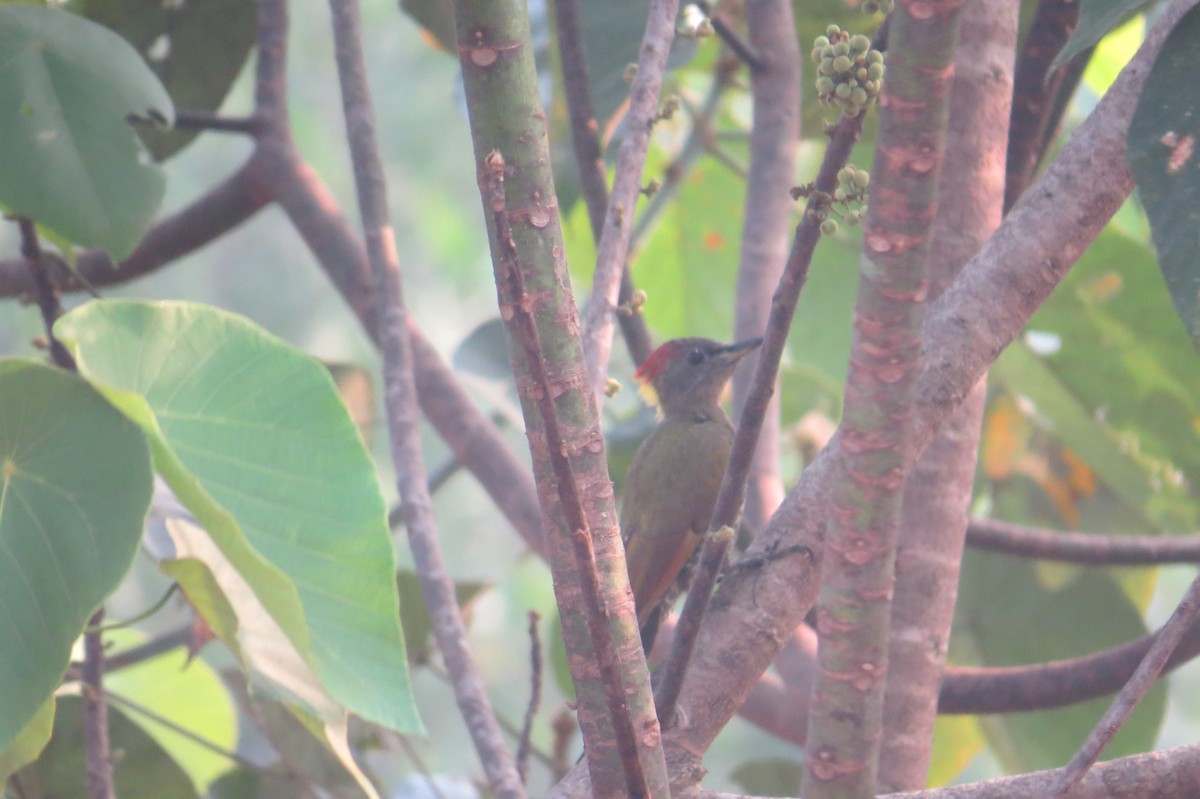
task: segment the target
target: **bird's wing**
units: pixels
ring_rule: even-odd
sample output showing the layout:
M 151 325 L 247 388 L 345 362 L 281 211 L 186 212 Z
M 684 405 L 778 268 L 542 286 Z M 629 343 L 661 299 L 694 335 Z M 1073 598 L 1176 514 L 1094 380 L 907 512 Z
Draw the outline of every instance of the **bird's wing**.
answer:
M 672 585 L 700 542 L 708 522 L 728 457 L 731 435 L 727 422 L 715 420 L 689 430 L 688 435 L 675 437 L 675 446 L 664 448 L 653 437 L 671 434 L 670 421 L 665 421 L 639 450 L 629 471 L 621 517 L 621 526 L 626 548 L 626 560 L 641 625 Z M 665 492 L 675 499 L 667 503 L 646 495 L 650 491 Z

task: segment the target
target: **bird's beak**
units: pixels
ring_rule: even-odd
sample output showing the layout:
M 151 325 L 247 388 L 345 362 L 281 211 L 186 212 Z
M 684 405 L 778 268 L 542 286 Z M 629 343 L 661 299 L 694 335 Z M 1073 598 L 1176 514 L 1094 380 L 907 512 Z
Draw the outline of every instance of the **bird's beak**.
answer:
M 723 360 L 737 361 L 744 356 L 761 345 L 763 338 L 757 337 L 728 345 L 718 352 L 719 357 Z

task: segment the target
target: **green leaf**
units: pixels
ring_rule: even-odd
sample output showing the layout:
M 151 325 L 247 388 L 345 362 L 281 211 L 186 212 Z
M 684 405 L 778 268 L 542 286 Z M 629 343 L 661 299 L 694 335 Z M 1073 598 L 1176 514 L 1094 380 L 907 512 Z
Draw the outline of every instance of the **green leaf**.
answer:
M 1200 518 L 1197 498 L 1189 487 L 1200 484 L 1200 431 L 1194 423 L 1200 416 L 1200 362 L 1172 305 L 1162 274 L 1154 268 L 1152 249 L 1108 230 L 1098 238 L 1030 322 L 1026 340 L 1001 357 L 993 374 L 1015 393 L 1030 398 L 1051 434 L 1076 452 L 1131 509 L 1158 528 L 1180 533 L 1193 531 Z M 1030 341 L 1045 353 L 1040 357 L 1031 354 Z M 1040 398 L 1041 391 L 1053 391 L 1058 399 Z M 1017 361 L 1030 365 L 1028 377 Z
M 1082 0 L 1078 21 L 1068 40 L 1051 64 L 1050 72 L 1066 63 L 1083 51 L 1095 45 L 1107 34 L 1129 16 L 1148 4 L 1151 0 Z
M 412 700 L 400 626 L 393 551 L 386 523 L 386 509 L 371 461 L 327 371 L 317 362 L 240 317 L 196 304 L 96 300 L 68 314 L 56 324 L 59 335 L 73 346 L 82 372 L 117 391 L 110 392 L 152 437 L 156 467 L 211 537 L 211 546 L 181 523 L 175 544 L 188 541 L 189 556 L 204 560 L 228 596 L 227 585 L 235 584 L 240 597 L 255 600 L 245 616 L 237 597 L 228 597 L 239 614 L 239 644 L 245 652 L 250 643 L 245 625 L 261 611 L 277 625 L 332 698 L 357 715 L 406 732 L 421 728 Z
M 121 756 L 113 768 L 116 793 L 122 799 L 199 799 L 197 793 L 187 775 L 155 740 L 130 720 L 118 706 L 110 705 L 108 716 L 110 748 Z M 60 697 L 51 740 L 35 763 L 19 773 L 27 799 L 87 799 L 86 743 L 83 720 L 83 702 L 77 695 Z
M 192 111 L 217 111 L 245 64 L 254 43 L 256 16 L 252 0 L 205 0 L 201 2 L 164 3 L 159 0 L 77 0 L 72 9 L 120 34 L 142 54 L 177 106 Z M 188 128 L 164 131 L 144 126 L 137 131 L 157 161 L 162 161 L 187 146 L 201 131 Z
M 1152 470 L 1134 458 L 1116 434 L 1090 412 L 1043 360 L 1033 353 L 1025 342 L 1019 341 L 1009 346 L 990 372 L 997 380 L 1032 403 L 1036 416 L 1050 420 L 1050 431 L 1096 473 L 1098 477 L 1132 509 L 1156 525 L 1168 529 L 1180 529 L 1186 526 L 1187 496 L 1171 496 L 1180 494 L 1178 487 L 1173 490 L 1154 481 Z
M 127 709 L 121 700 L 129 700 L 154 712 L 220 749 L 234 752 L 238 741 L 238 724 L 237 711 L 227 688 L 213 668 L 201 659 L 190 659 L 185 648 L 177 648 L 160 656 L 108 674 L 105 678 L 106 689 L 114 696 L 112 704 L 124 712 L 162 747 L 165 753 L 187 773 L 198 793 L 202 793 L 231 765 L 228 758 L 146 716 Z M 145 636 L 132 630 L 119 629 L 105 635 L 106 643 L 112 641 L 131 647 L 143 641 Z
M 1180 91 L 1180 77 L 1200 74 L 1200 9 L 1192 8 L 1169 35 L 1147 80 L 1130 126 L 1127 157 L 1149 220 L 1161 267 L 1176 309 L 1189 333 L 1194 346 L 1200 350 L 1200 266 L 1195 256 L 1200 242 L 1200 170 L 1196 167 L 1200 159 L 1200 99 L 1195 92 Z
M 21 5 L 2 5 L 0 13 L 0 95 L 0 153 L 0 201 L 15 214 L 33 219 L 80 245 L 106 249 L 118 260 L 133 250 L 158 208 L 165 190 L 165 175 L 157 166 L 143 162 L 138 142 L 126 119 L 130 115 L 170 123 L 174 114 L 172 102 L 155 76 L 129 44 L 104 27 L 61 10 Z
M 0 564 L 0 669 L 0 751 L 6 749 L 58 685 L 68 663 L 71 647 L 90 615 L 115 588 L 129 568 L 139 542 L 153 487 L 149 453 L 144 435 L 87 383 L 68 373 L 28 361 L 0 360 Z
M 50 740 L 55 716 L 56 700 L 52 694 L 45 701 L 11 743 L 0 755 L 0 785 L 6 785 L 12 773 L 32 762 L 37 758 Z
M 1034 564 L 991 554 L 969 552 L 964 563 L 952 645 L 956 662 L 968 661 L 991 666 L 1013 666 L 1081 656 L 1146 634 L 1139 612 L 1105 572 L 1085 571 L 1067 585 L 1053 589 L 1040 582 Z M 1107 697 L 1062 709 L 981 718 L 989 743 L 1007 770 L 1014 773 L 1061 766 L 1070 758 L 1110 703 Z M 1162 682 L 1153 689 L 1104 753 L 1107 759 L 1151 750 L 1165 711 L 1165 690 Z

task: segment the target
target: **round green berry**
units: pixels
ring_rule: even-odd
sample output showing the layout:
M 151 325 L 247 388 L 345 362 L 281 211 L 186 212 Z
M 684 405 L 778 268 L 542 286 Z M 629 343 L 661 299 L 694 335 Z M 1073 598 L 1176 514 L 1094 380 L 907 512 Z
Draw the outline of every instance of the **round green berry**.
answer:
M 838 225 L 836 221 L 837 220 L 827 219 L 821 222 L 820 228 L 822 235 L 834 235 L 838 230 Z
M 884 72 L 884 68 L 883 64 L 877 63 L 871 63 L 865 71 L 865 75 L 861 76 L 864 80 L 878 81 L 882 79 Z
M 845 55 L 837 56 L 833 61 L 833 68 L 836 73 L 845 73 L 849 72 L 852 66 L 851 60 Z
M 860 34 L 852 36 L 849 42 L 851 49 L 858 52 L 865 53 L 870 49 L 871 41 L 867 36 Z
M 868 172 L 859 169 L 852 177 L 853 186 L 859 189 L 865 189 L 868 187 L 870 180 L 870 176 Z
M 827 27 L 826 31 L 826 35 L 832 39 L 834 37 L 841 33 L 841 30 L 839 26 L 835 24 L 832 24 Z
M 884 61 L 884 57 L 883 53 L 877 50 L 872 50 L 867 53 L 866 57 L 868 64 L 882 64 Z
M 860 211 L 852 210 L 845 215 L 844 220 L 848 226 L 855 227 L 859 225 L 861 221 Z
M 861 106 L 866 104 L 868 99 L 868 93 L 863 87 L 856 87 L 852 89 L 849 100 L 855 105 Z
M 816 88 L 819 95 L 827 95 L 834 91 L 835 84 L 832 78 L 827 76 L 821 76 L 816 81 Z
M 815 38 L 814 43 L 814 48 L 824 48 L 830 44 L 830 40 L 827 36 L 821 35 Z
M 836 96 L 843 99 L 849 99 L 852 92 L 851 87 L 845 83 L 839 83 L 835 89 Z

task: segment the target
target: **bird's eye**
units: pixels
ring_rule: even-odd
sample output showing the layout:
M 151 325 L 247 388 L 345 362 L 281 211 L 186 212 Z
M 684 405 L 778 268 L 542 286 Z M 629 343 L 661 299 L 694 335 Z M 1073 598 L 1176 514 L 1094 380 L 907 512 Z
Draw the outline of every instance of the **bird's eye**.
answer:
M 704 361 L 706 356 L 704 350 L 697 348 L 688 352 L 687 357 L 688 364 L 697 365 Z

